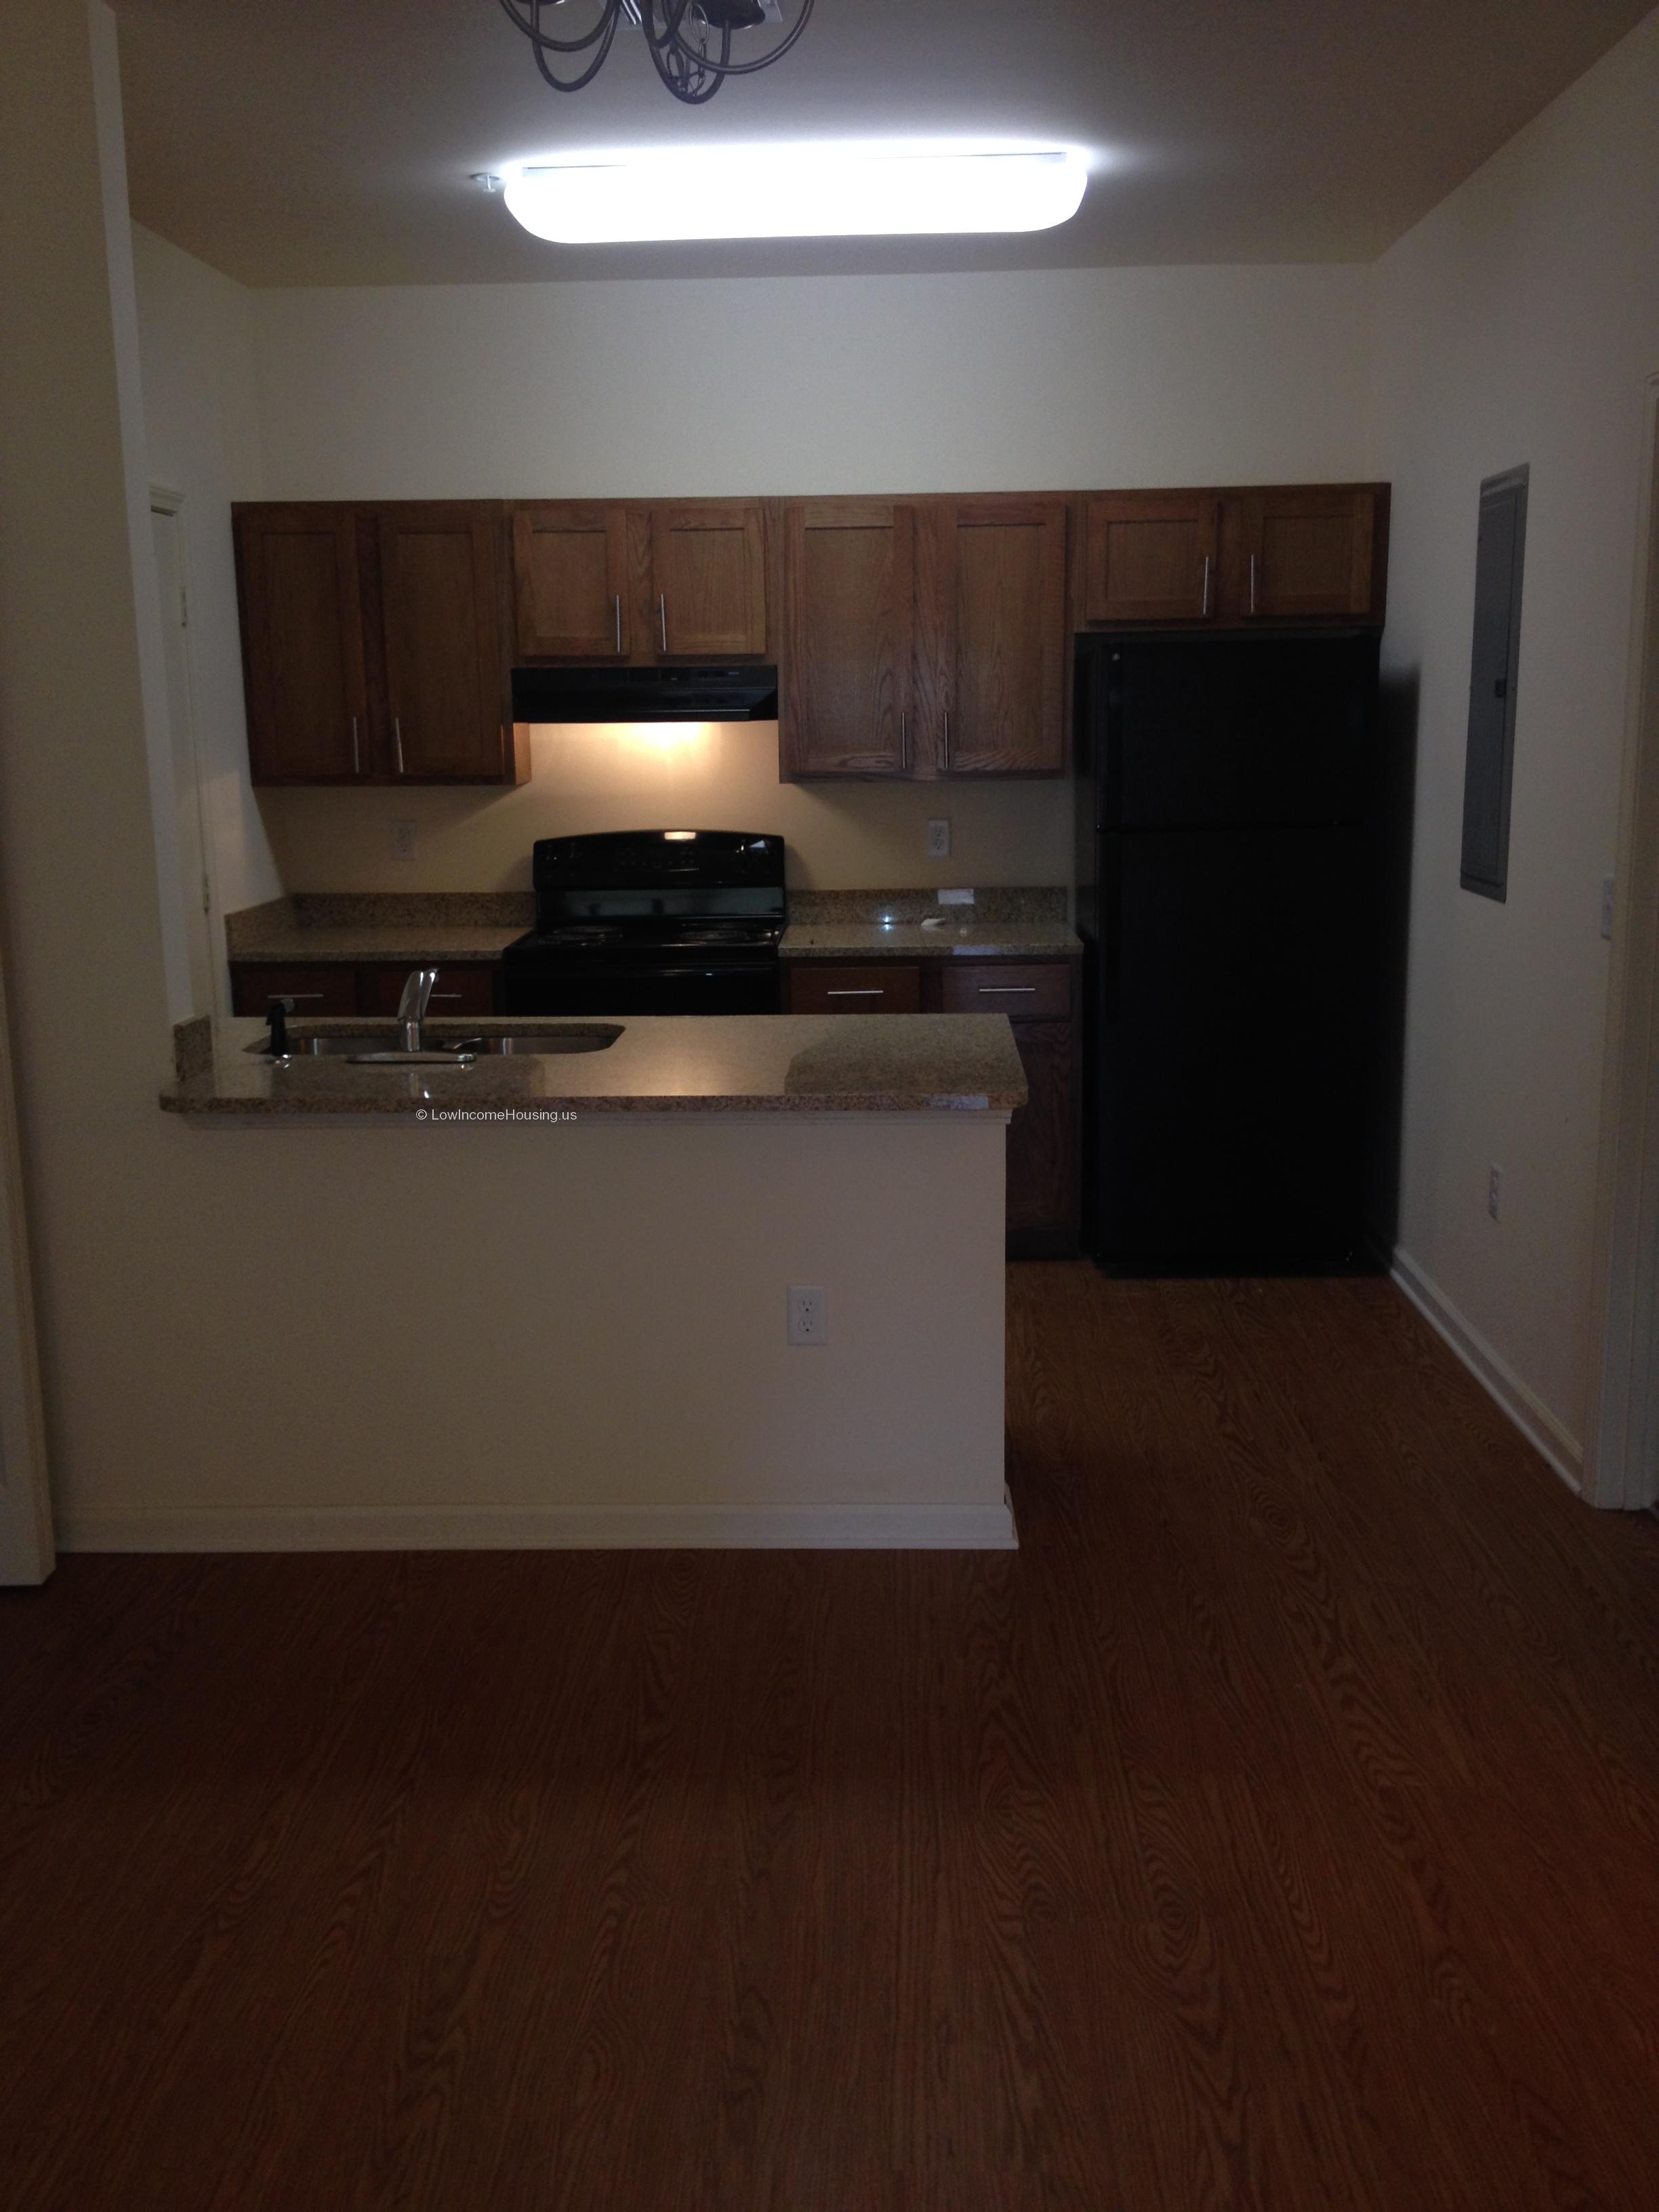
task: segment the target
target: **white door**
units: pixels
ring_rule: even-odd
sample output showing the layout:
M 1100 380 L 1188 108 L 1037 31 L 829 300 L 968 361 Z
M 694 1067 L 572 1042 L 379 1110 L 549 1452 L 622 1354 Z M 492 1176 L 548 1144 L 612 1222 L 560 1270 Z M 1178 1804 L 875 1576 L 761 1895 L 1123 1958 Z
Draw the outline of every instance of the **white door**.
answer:
M 54 1562 L 34 1331 L 33 1294 L 22 1207 L 9 1021 L 6 1014 L 3 974 L 0 974 L 0 1584 L 39 1584 L 51 1572 Z
M 191 1009 L 197 1014 L 215 1012 L 216 958 L 212 939 L 212 897 L 201 770 L 195 730 L 188 642 L 188 612 L 179 520 L 176 507 L 153 505 L 151 515 L 163 642 L 180 876 L 189 959 Z

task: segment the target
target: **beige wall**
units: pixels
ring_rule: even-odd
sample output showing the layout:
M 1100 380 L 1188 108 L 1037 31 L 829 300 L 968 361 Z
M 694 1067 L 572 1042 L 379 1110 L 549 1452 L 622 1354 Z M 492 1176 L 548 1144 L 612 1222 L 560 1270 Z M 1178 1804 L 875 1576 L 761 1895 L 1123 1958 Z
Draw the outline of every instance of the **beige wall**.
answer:
M 1376 270 L 1374 313 L 1378 471 L 1395 483 L 1387 672 L 1417 696 L 1416 800 L 1400 1243 L 1405 1261 L 1569 1469 L 1577 1463 L 1586 1412 L 1588 1282 L 1608 948 L 1598 934 L 1602 877 L 1613 867 L 1642 445 L 1644 383 L 1659 363 L 1659 15 L 1637 30 L 1388 254 Z M 1509 898 L 1500 905 L 1460 890 L 1457 879 L 1478 490 L 1481 477 L 1524 462 L 1531 470 L 1517 705 Z M 1489 1164 L 1504 1170 L 1504 1219 L 1487 1218 Z
M 1002 1127 L 986 1117 L 836 1127 L 672 1123 L 546 1129 L 313 1128 L 203 1133 L 158 1110 L 170 1044 L 138 640 L 129 496 L 147 455 L 123 447 L 119 380 L 137 375 L 138 331 L 111 268 L 128 250 L 115 118 L 93 95 L 112 82 L 113 18 L 60 0 L 15 0 L 0 55 L 0 402 L 5 426 L 0 551 L 0 841 L 26 1188 L 34 1244 L 52 1492 L 70 1543 L 553 1541 L 620 1529 L 607 1514 L 749 1515 L 733 1534 L 766 1536 L 752 1517 L 782 1506 L 805 1535 L 880 1532 L 902 1493 L 910 1539 L 1006 1540 L 1001 1492 Z M 830 1293 L 830 1346 L 791 1355 L 783 1340 L 787 1281 L 822 1283 Z
M 261 496 L 263 487 L 250 295 L 245 289 L 136 224 L 132 228 L 148 476 L 184 496 L 180 523 L 191 611 L 189 646 L 194 713 L 213 854 L 216 929 L 219 915 L 279 895 L 282 887 L 249 779 L 230 529 L 230 501 Z
M 267 488 L 270 497 L 636 496 L 1337 479 L 1358 473 L 1363 445 L 1365 270 L 1323 266 L 1063 270 L 992 275 L 289 290 L 253 295 Z
M 262 793 L 261 809 L 283 883 L 290 890 L 478 890 L 529 887 L 531 845 L 535 837 L 590 830 L 672 825 L 750 830 L 783 835 L 792 886 L 1066 884 L 1072 870 L 1070 784 L 780 784 L 775 723 L 697 726 L 537 726 L 532 732 L 532 780 L 512 793 L 419 788 L 401 793 L 285 791 Z M 942 862 L 924 857 L 925 821 L 934 816 L 951 823 L 952 855 Z M 413 862 L 392 857 L 393 823 L 415 823 L 417 850 Z
M 270 292 L 252 295 L 265 488 L 269 496 L 628 495 L 1334 478 L 1363 473 L 1364 271 L 1326 267 L 1065 271 L 963 277 L 617 283 Z M 673 746 L 607 733 L 542 733 L 529 788 L 516 793 L 270 793 L 259 802 L 282 879 L 288 889 L 483 888 L 524 882 L 535 835 L 679 819 L 779 830 L 788 840 L 791 880 L 810 885 L 1067 883 L 1072 870 L 1070 796 L 1065 785 L 779 787 L 774 735 L 750 727 Z M 951 860 L 925 859 L 922 825 L 933 814 L 952 821 Z M 416 862 L 392 860 L 392 823 L 420 825 Z M 147 319 L 173 312 L 152 295 Z

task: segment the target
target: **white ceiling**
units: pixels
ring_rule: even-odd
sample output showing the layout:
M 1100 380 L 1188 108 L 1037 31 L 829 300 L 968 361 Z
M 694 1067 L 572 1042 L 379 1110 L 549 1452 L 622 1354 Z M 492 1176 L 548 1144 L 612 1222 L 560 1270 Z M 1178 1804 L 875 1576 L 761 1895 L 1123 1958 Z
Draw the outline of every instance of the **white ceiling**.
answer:
M 251 285 L 396 283 L 1372 258 L 1647 13 L 1651 0 L 821 0 L 802 40 L 775 69 L 727 84 L 705 108 L 684 108 L 659 85 L 638 30 L 625 23 L 597 82 L 566 100 L 543 87 L 526 43 L 493 0 L 118 0 L 132 209 L 137 220 Z M 1089 146 L 1103 164 L 1071 223 L 1023 240 L 817 241 L 568 248 L 533 240 L 466 179 L 470 172 L 581 147 L 935 134 L 1032 135 Z

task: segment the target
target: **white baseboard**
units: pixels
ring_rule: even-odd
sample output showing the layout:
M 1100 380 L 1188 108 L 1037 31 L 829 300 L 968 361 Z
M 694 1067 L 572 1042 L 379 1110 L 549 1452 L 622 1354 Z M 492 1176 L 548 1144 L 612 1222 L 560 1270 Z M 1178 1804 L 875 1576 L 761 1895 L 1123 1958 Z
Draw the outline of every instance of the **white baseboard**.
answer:
M 1391 1278 L 1540 1455 L 1569 1487 L 1583 1495 L 1583 1444 L 1558 1420 L 1410 1255 L 1398 1247 L 1392 1255 Z
M 58 1520 L 58 1547 L 64 1552 L 177 1553 L 485 1549 L 657 1549 L 716 1548 L 1012 1550 L 1018 1547 L 1012 1511 L 1005 1489 L 1002 1504 L 986 1507 L 872 1504 L 795 1509 L 638 1510 L 546 1508 L 270 1507 L 267 1508 L 125 1507 L 65 1511 Z

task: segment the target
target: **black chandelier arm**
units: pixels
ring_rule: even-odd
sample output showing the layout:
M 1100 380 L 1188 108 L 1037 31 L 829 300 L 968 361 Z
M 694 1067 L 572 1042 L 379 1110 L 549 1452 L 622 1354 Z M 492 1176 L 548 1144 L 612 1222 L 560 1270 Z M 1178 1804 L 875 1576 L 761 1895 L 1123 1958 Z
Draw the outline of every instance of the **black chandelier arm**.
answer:
M 680 24 L 692 0 L 679 0 L 678 6 L 671 6 L 663 39 L 659 43 L 650 28 L 655 10 L 653 0 L 647 0 L 643 11 L 646 33 L 653 48 L 675 49 L 705 69 L 717 71 L 720 79 L 751 74 L 769 66 L 790 50 L 803 33 L 812 13 L 816 0 L 804 0 L 799 18 L 783 39 L 766 54 L 749 62 L 732 62 L 723 58 L 720 64 L 697 54 L 696 49 L 689 46 L 680 33 Z M 730 32 L 726 33 L 723 45 L 729 53 Z
M 607 51 L 621 11 L 621 0 L 607 0 L 606 12 L 586 36 L 567 41 L 554 37 L 539 28 L 544 0 L 529 0 L 529 14 L 521 14 L 513 0 L 499 0 L 508 18 L 538 52 L 544 49 L 562 53 L 582 52 L 604 38 Z
M 563 80 L 556 76 L 539 45 L 533 50 L 538 71 L 544 82 L 551 88 L 561 93 L 574 93 L 585 88 L 597 75 L 608 56 L 614 36 L 617 16 L 610 18 L 607 32 L 592 61 L 580 75 L 570 80 Z
M 678 38 L 678 28 L 690 0 L 666 0 L 664 35 L 659 39 L 653 29 L 657 0 L 645 0 L 641 21 L 654 67 L 665 88 L 684 105 L 702 105 L 711 100 L 725 80 L 721 64 L 729 61 L 731 38 L 730 27 L 721 28 L 720 63 Z
M 567 40 L 542 29 L 544 10 L 557 0 L 498 0 L 505 15 L 532 46 L 539 75 L 549 88 L 562 94 L 579 91 L 592 81 L 607 58 L 625 4 L 641 23 L 656 72 L 670 94 L 687 106 L 706 104 L 728 77 L 750 75 L 772 64 L 792 48 L 806 27 L 816 0 L 799 0 L 799 12 L 792 27 L 770 52 L 744 63 L 732 60 L 732 25 L 719 25 L 719 53 L 702 50 L 685 32 L 688 15 L 700 18 L 700 34 L 711 44 L 714 28 L 696 0 L 601 0 L 599 18 L 590 32 Z M 592 56 L 578 76 L 568 80 L 556 75 L 549 56 Z

